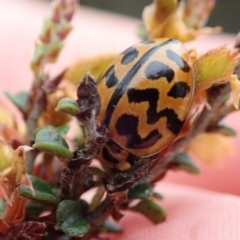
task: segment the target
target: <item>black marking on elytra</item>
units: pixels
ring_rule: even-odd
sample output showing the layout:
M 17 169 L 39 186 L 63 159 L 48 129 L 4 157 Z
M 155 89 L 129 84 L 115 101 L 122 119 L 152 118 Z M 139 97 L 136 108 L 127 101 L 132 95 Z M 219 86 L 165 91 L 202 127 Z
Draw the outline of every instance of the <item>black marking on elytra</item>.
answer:
M 141 42 L 140 43 L 140 44 L 145 45 L 155 43 L 155 41 L 153 40 L 145 40 Z
M 171 44 L 181 44 L 179 40 L 175 39 L 169 39 L 169 42 L 171 42 Z
M 122 150 L 123 149 L 112 140 L 110 139 L 107 143 L 108 146 L 114 154 L 120 154 Z
M 109 127 L 110 120 L 113 113 L 119 101 L 122 97 L 122 96 L 125 92 L 128 86 L 133 78 L 137 73 L 143 64 L 157 51 L 162 47 L 165 45 L 169 44 L 172 40 L 168 40 L 164 42 L 151 48 L 138 60 L 121 81 L 120 81 L 111 97 L 111 98 L 108 104 L 106 111 L 104 122 L 107 128 L 108 127 Z
M 184 121 L 181 121 L 178 117 L 178 116 L 173 109 L 167 108 L 163 109 L 165 110 L 160 111 L 161 114 L 159 114 L 161 118 L 162 117 L 166 117 L 167 119 L 167 128 L 173 133 L 177 135 L 180 131 L 183 125 Z
M 167 94 L 169 96 L 175 98 L 185 98 L 188 94 L 190 91 L 190 86 L 185 82 L 176 82 L 171 88 Z
M 129 48 L 123 52 L 123 56 L 121 60 L 121 63 L 124 65 L 126 65 L 133 61 L 136 57 L 137 59 L 138 53 L 138 52 L 136 48 L 132 47 Z
M 159 121 L 160 118 L 166 117 L 167 119 L 167 128 L 175 134 L 178 134 L 182 127 L 183 123 L 181 120 L 179 120 L 178 116 L 173 109 L 167 108 L 164 109 L 158 112 L 157 112 L 159 96 L 160 95 L 158 90 L 154 88 L 145 89 L 141 90 L 132 88 L 133 89 L 129 89 L 127 93 L 128 97 L 129 103 L 135 103 L 148 102 L 149 106 L 146 113 L 147 115 L 147 123 L 150 124 L 154 124 Z
M 118 80 L 116 76 L 115 75 L 115 68 L 113 64 L 112 66 L 110 66 L 104 75 L 103 78 L 105 77 L 105 81 L 107 88 L 110 88 L 114 86 L 118 83 Z
M 102 150 L 102 155 L 104 159 L 105 160 L 109 162 L 114 164 L 118 164 L 119 163 L 118 158 L 117 160 L 114 156 L 113 157 L 105 146 Z
M 134 166 L 136 161 L 139 159 L 134 155 L 130 153 L 128 153 L 128 155 L 126 159 L 127 162 L 132 166 Z
M 146 137 L 142 138 L 138 133 L 138 124 L 139 120 L 137 116 L 132 115 L 128 114 L 122 114 L 118 119 L 115 126 L 117 131 L 119 135 L 124 136 L 128 139 L 127 140 L 126 147 L 138 149 L 146 148 L 150 147 L 156 143 L 161 137 L 162 139 L 162 134 L 157 131 L 159 130 L 156 129 L 150 132 Z
M 171 68 L 167 65 L 159 61 L 153 61 L 149 63 L 145 70 L 145 74 L 148 79 L 153 80 L 157 80 L 162 77 L 166 77 L 167 81 L 170 82 L 174 79 L 174 76 L 175 74 L 172 68 Z
M 166 52 L 166 54 L 168 58 L 176 63 L 182 71 L 187 72 L 191 71 L 190 70 L 190 68 L 187 62 L 180 56 L 170 49 L 169 48 Z

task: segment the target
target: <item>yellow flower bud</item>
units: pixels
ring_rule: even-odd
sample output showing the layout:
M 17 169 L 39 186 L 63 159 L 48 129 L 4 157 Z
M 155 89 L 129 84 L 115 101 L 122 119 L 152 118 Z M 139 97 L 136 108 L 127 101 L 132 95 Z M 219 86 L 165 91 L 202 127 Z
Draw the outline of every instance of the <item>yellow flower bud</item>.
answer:
M 12 149 L 12 147 L 3 141 L 0 140 L 0 184 L 3 190 L 3 192 L 5 197 L 8 202 L 12 202 L 14 198 L 16 193 L 16 189 L 21 183 L 23 179 L 26 174 L 25 169 L 25 153 L 33 148 L 26 146 L 21 146 L 19 147 L 15 150 Z
M 229 157 L 233 155 L 235 150 L 233 146 L 232 141 L 230 138 L 223 135 L 219 133 L 202 133 L 192 140 L 187 147 L 186 150 L 191 153 L 201 161 L 209 165 L 219 165 L 224 163 Z

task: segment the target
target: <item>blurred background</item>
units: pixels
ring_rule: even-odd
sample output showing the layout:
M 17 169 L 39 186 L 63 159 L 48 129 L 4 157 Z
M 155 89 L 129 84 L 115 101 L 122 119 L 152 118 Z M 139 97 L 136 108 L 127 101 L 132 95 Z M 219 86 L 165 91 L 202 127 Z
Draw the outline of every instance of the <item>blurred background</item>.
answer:
M 240 29 L 240 0 L 217 0 L 216 6 L 209 19 L 208 24 L 210 26 L 214 26 L 218 25 L 223 26 L 224 32 L 233 33 L 237 33 Z M 152 2 L 152 0 L 81 0 L 81 4 L 87 6 L 113 12 L 128 15 L 134 17 L 141 18 L 141 14 L 144 7 Z

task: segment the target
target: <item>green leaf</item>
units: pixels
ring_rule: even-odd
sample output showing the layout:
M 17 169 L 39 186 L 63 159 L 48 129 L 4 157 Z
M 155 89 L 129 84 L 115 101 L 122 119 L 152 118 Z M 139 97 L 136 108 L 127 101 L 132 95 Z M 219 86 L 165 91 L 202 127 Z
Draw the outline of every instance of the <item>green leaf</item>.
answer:
M 27 217 L 32 216 L 37 216 L 41 214 L 44 210 L 44 206 L 43 205 L 36 202 L 31 201 L 31 202 L 27 204 L 26 209 L 26 215 Z
M 103 186 L 99 186 L 97 189 L 97 190 L 92 198 L 90 206 L 90 209 L 93 210 L 98 206 L 105 193 L 105 188 Z
M 77 103 L 77 102 L 72 99 L 68 98 L 62 98 L 58 103 L 57 107 L 54 109 L 57 111 L 62 111 L 67 113 L 73 116 L 77 115 L 80 112 L 79 107 Z
M 63 160 L 67 159 L 72 158 L 73 154 L 69 149 L 68 145 L 64 138 L 55 130 L 51 128 L 47 127 L 45 128 L 41 128 L 37 133 L 35 138 L 35 142 L 32 146 L 37 149 L 59 157 L 59 158 Z
M 30 176 L 30 180 L 31 180 L 34 191 L 33 191 L 29 188 L 23 185 L 20 186 L 20 195 L 24 197 L 31 198 L 29 199 L 37 200 L 42 202 L 46 202 L 50 203 L 55 204 L 57 203 L 57 199 L 52 190 L 50 186 L 44 181 L 36 177 L 32 176 Z
M 42 63 L 43 58 L 47 51 L 47 46 L 43 44 L 36 44 L 35 47 L 33 58 L 31 62 L 31 67 L 34 72 L 38 71 L 41 66 L 41 61 Z
M 54 38 L 54 40 L 50 43 L 52 44 L 48 44 L 48 50 L 45 55 L 46 56 L 44 56 L 46 60 L 50 63 L 54 63 L 56 62 L 63 47 L 63 45 L 64 45 L 62 40 L 60 39 Z
M 141 201 L 137 204 L 137 205 L 129 209 L 136 212 L 138 212 L 144 215 L 148 218 L 154 223 L 159 223 L 165 220 L 166 216 L 166 212 L 165 209 L 164 209 L 153 201 L 149 199 L 145 199 Z
M 129 189 L 128 194 L 128 198 L 129 200 L 134 199 L 144 199 L 148 198 L 153 195 L 153 190 L 152 186 L 151 186 L 144 180 L 134 185 Z
M 106 220 L 101 227 L 101 232 L 116 233 L 121 233 L 122 231 L 121 225 L 120 227 L 118 224 L 117 224 L 111 221 L 107 220 Z
M 172 169 L 181 169 L 193 174 L 198 174 L 200 173 L 200 169 L 196 166 L 192 159 L 190 158 L 188 154 L 184 153 L 181 153 L 177 155 L 173 163 Z
M 2 199 L 0 199 L 0 213 L 1 215 L 4 211 L 5 207 L 5 201 Z
M 140 39 L 145 40 L 147 40 L 148 36 L 148 32 L 144 24 L 139 24 L 137 28 L 137 35 Z
M 103 177 L 105 176 L 105 172 L 101 169 L 97 167 L 93 166 L 90 166 L 89 169 L 92 174 L 102 178 Z
M 23 91 L 21 92 L 20 92 L 14 95 L 8 92 L 5 92 L 5 96 L 22 112 L 24 113 L 25 112 L 25 108 L 28 97 L 28 93 Z
M 235 136 L 237 135 L 237 131 L 234 129 L 228 126 L 224 125 L 220 125 L 216 127 L 217 128 L 212 131 L 222 134 L 226 136 Z
M 163 196 L 157 192 L 153 192 L 152 197 L 158 199 L 158 200 L 162 200 L 163 198 Z
M 34 136 L 35 138 L 37 134 L 40 130 L 45 129 L 49 129 L 57 132 L 62 136 L 64 136 L 68 131 L 70 127 L 66 125 L 63 125 L 56 127 L 50 125 L 46 125 L 46 126 L 36 128 L 34 132 Z
M 57 225 L 54 227 L 58 230 L 61 230 L 68 235 L 72 237 L 80 237 L 87 233 L 90 228 L 90 223 L 85 219 L 84 215 L 86 215 L 88 209 L 88 205 L 85 201 L 81 200 L 76 201 L 70 200 L 63 200 L 59 205 L 56 214 L 57 221 Z
M 58 133 L 62 136 L 66 135 L 69 130 L 70 127 L 67 125 L 62 125 L 60 126 L 59 126 L 55 128 Z

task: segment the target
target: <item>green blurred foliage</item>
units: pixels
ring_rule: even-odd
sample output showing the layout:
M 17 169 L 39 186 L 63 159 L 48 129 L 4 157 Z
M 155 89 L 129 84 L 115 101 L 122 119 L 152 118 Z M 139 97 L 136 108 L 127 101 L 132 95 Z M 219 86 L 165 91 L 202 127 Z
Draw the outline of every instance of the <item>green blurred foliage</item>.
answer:
M 214 26 L 218 25 L 222 26 L 225 32 L 233 33 L 237 33 L 240 29 L 240 0 L 228 0 L 230 1 L 222 0 L 217 0 L 216 6 L 208 22 L 208 26 Z M 141 18 L 141 14 L 144 7 L 152 2 L 152 0 L 112 0 L 81 0 L 81 4 L 83 5 L 92 7 L 104 10 L 127 15 L 139 18 Z

